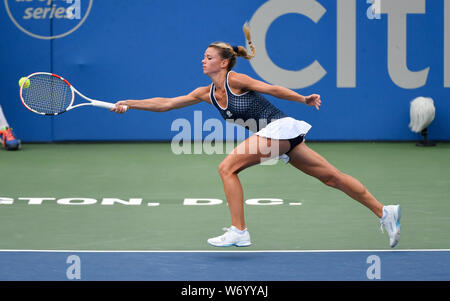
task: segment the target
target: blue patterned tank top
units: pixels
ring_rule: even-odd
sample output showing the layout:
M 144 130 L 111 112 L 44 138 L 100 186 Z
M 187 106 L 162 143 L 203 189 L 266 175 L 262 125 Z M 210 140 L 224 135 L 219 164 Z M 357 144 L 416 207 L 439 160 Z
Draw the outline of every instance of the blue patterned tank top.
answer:
M 228 76 L 230 72 L 228 72 L 226 77 L 225 86 L 227 101 L 227 106 L 224 108 L 219 105 L 215 98 L 214 94 L 215 88 L 214 84 L 211 85 L 210 94 L 210 98 L 212 103 L 219 111 L 222 116 L 226 121 L 241 125 L 252 131 L 257 132 L 271 122 L 288 116 L 272 104 L 263 96 L 257 92 L 253 91 L 248 91 L 242 94 L 236 95 L 231 90 L 228 83 Z

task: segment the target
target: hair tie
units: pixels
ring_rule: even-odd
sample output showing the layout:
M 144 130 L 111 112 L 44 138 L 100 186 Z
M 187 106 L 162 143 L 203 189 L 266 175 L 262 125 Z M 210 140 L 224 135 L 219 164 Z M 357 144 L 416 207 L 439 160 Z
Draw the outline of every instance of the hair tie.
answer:
M 234 51 L 234 52 L 238 53 L 239 51 L 238 46 L 232 46 L 232 47 Z

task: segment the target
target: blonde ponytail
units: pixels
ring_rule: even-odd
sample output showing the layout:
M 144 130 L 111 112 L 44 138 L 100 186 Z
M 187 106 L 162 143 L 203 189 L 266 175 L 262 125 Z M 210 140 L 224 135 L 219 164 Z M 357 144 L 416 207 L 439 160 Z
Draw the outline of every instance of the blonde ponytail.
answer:
M 241 56 L 247 59 L 252 59 L 255 55 L 255 48 L 251 40 L 250 27 L 248 22 L 245 22 L 243 26 L 243 31 L 245 35 L 246 39 L 251 50 L 251 54 L 248 54 L 246 48 L 242 46 L 238 46 L 238 56 Z
M 222 42 L 216 42 L 212 43 L 207 47 L 213 47 L 219 50 L 220 56 L 224 59 L 228 59 L 229 61 L 228 70 L 231 70 L 234 66 L 236 62 L 236 57 L 242 57 L 249 60 L 255 56 L 255 48 L 251 40 L 250 29 L 248 22 L 243 25 L 243 31 L 245 35 L 246 40 L 251 50 L 251 54 L 249 54 L 246 47 L 242 46 L 233 46 L 228 43 Z

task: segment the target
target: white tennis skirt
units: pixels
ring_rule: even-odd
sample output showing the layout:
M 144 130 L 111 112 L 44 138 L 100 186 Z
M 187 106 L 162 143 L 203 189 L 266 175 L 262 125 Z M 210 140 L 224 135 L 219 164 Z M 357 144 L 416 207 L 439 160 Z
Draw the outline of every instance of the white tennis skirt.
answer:
M 292 139 L 301 135 L 306 135 L 312 126 L 304 121 L 300 121 L 290 117 L 285 117 L 274 121 L 270 123 L 264 128 L 257 132 L 255 134 L 261 137 L 280 140 Z M 282 154 L 274 159 L 283 159 L 285 163 L 288 163 L 290 159 L 287 154 Z

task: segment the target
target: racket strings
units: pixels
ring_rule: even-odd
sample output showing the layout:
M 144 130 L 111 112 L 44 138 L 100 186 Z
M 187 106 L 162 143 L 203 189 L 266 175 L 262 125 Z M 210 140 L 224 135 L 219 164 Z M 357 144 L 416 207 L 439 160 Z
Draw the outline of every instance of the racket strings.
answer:
M 46 114 L 56 114 L 64 112 L 71 103 L 73 96 L 72 91 L 68 85 L 61 79 L 48 74 L 39 74 L 29 78 L 30 84 L 28 88 L 23 88 L 23 92 L 22 95 L 24 103 L 31 109 L 39 113 Z

